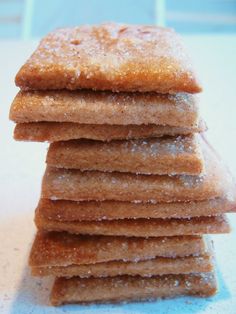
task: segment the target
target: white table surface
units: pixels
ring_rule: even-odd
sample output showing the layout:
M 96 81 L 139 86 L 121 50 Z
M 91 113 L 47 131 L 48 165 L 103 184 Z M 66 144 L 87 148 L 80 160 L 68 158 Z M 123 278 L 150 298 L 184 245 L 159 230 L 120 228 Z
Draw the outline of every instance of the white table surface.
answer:
M 12 138 L 13 124 L 8 121 L 8 113 L 10 104 L 18 89 L 14 85 L 14 77 L 17 71 L 36 46 L 36 42 L 20 42 L 0 41 L 0 168 L 0 281 L 0 313 L 24 314 L 63 313 L 122 313 L 140 314 L 145 313 L 185 313 L 231 314 L 236 313 L 236 271 L 235 267 L 236 255 L 236 234 L 235 230 L 229 235 L 214 235 L 220 290 L 215 297 L 209 299 L 183 298 L 146 303 L 134 303 L 123 305 L 110 305 L 88 306 L 71 305 L 58 308 L 50 307 L 48 301 L 48 296 L 52 282 L 49 278 L 41 280 L 30 276 L 27 261 L 28 254 L 35 230 L 33 223 L 34 209 L 38 200 L 40 189 L 40 183 L 44 168 L 44 162 L 47 144 L 15 142 Z M 208 138 L 225 160 L 233 173 L 236 176 L 236 71 L 236 35 L 222 36 L 189 36 L 184 38 L 189 49 L 204 87 L 204 91 L 201 96 L 202 113 L 209 127 Z M 233 227 L 235 226 L 236 218 L 230 215 L 230 219 Z

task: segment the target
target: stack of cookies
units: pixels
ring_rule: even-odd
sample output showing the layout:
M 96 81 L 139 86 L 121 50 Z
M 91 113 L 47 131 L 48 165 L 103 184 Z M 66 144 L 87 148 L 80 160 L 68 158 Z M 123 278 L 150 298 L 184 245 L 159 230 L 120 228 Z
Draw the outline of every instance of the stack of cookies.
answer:
M 38 230 L 31 252 L 29 262 L 34 276 L 57 276 L 51 294 L 51 302 L 55 305 L 79 302 L 103 302 L 141 300 L 182 295 L 210 296 L 215 293 L 217 288 L 214 270 L 212 245 L 205 234 L 228 233 L 230 228 L 224 213 L 234 211 L 236 206 L 234 181 L 202 134 L 207 129 L 200 117 L 197 97 L 193 95 L 201 90 L 180 39 L 173 30 L 151 26 L 136 26 L 116 24 L 103 24 L 98 26 L 85 26 L 55 31 L 43 39 L 37 49 L 16 76 L 16 83 L 21 89 L 12 104 L 10 118 L 17 123 L 14 135 L 15 139 L 29 141 L 47 141 L 51 143 L 46 158 L 47 165 L 42 184 L 41 198 L 36 210 L 35 221 Z

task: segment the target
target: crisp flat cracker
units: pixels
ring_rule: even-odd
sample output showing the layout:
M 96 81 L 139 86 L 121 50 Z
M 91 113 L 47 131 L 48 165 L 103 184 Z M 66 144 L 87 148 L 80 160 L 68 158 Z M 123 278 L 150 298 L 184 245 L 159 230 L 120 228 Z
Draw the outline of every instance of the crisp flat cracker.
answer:
M 149 277 L 157 275 L 174 274 L 186 274 L 204 272 L 209 272 L 213 270 L 213 265 L 211 261 L 211 257 L 207 255 L 203 255 L 201 256 L 192 256 L 180 258 L 167 258 L 159 257 L 145 261 L 135 262 L 112 261 L 110 262 L 82 265 L 56 266 L 32 267 L 31 272 L 33 276 L 49 276 L 51 275 L 59 277 L 68 277 L 66 278 L 77 276 L 81 278 L 96 277 L 113 277 L 123 275 Z
M 106 125 L 84 124 L 65 122 L 45 122 L 19 123 L 15 126 L 14 133 L 14 139 L 21 141 L 33 141 L 42 142 L 46 141 L 49 142 L 64 141 L 76 139 L 88 139 L 104 141 L 108 141 L 122 139 L 133 139 L 155 137 L 183 135 L 186 135 L 203 132 L 207 130 L 206 123 L 201 119 L 197 127 L 187 128 L 180 127 L 162 126 L 152 124 L 146 125 Z
M 197 80 L 180 38 L 172 29 L 163 28 L 155 26 L 133 25 L 109 23 L 93 26 L 86 25 L 73 28 L 59 29 L 49 34 L 43 39 L 35 52 L 17 74 L 16 79 L 16 85 L 24 89 L 71 89 L 86 88 L 100 90 L 127 91 L 152 91 L 164 93 L 175 93 L 181 91 L 192 93 L 200 92 L 201 88 Z
M 64 91 L 43 91 L 19 92 L 13 101 L 10 112 L 10 119 L 18 123 L 47 121 L 50 122 L 71 122 L 85 124 L 129 125 L 131 124 L 138 125 L 147 124 L 164 125 L 187 128 L 197 127 L 199 122 L 199 112 L 198 99 L 193 95 L 182 93 L 175 95 L 165 95 L 153 93 L 120 93 L 116 94 L 109 92 L 75 91 Z
M 235 186 L 232 178 L 212 149 L 203 141 L 203 149 L 205 164 L 205 175 L 199 176 L 181 175 L 177 176 L 157 175 L 140 175 L 116 172 L 112 173 L 95 171 L 85 171 L 61 169 L 47 167 L 42 184 L 42 197 L 54 200 L 61 199 L 78 201 L 85 200 L 94 200 L 101 201 L 108 200 L 141 202 L 166 202 L 189 201 L 198 201 L 220 197 L 232 199 L 232 191 Z
M 106 220 L 127 219 L 150 218 L 185 218 L 217 215 L 228 212 L 236 212 L 236 188 L 234 191 L 234 198 L 230 200 L 226 198 L 218 198 L 210 200 L 186 202 L 164 203 L 158 203 L 154 204 L 150 203 L 137 203 L 117 201 L 105 201 L 101 202 L 97 201 L 82 201 L 80 202 L 64 200 L 57 200 L 55 201 L 41 198 L 37 207 L 37 210 L 43 218 L 59 221 L 99 221 Z
M 150 300 L 161 298 L 171 298 L 184 295 L 191 295 L 201 297 L 206 297 L 214 295 L 217 291 L 217 285 L 216 278 L 214 273 L 198 273 L 200 274 L 177 275 L 154 276 L 150 278 L 145 278 L 138 276 L 122 276 L 102 278 L 84 278 L 74 277 L 69 279 L 63 278 L 57 278 L 52 289 L 50 301 L 54 305 L 59 305 L 67 303 L 73 303 L 116 302 Z
M 150 277 L 155 275 L 176 274 L 184 274 L 204 272 L 209 272 L 213 271 L 213 259 L 211 243 L 209 243 L 209 246 L 204 254 L 197 256 L 178 257 L 174 258 L 161 257 L 157 257 L 148 260 L 131 262 L 119 260 L 120 261 L 112 261 L 100 263 L 81 265 L 72 264 L 65 266 L 41 266 L 31 267 L 31 272 L 33 276 L 47 276 L 51 275 L 59 277 L 71 277 L 78 276 L 82 278 L 95 277 L 112 277 L 122 275 Z
M 81 221 L 66 222 L 48 219 L 37 213 L 35 218 L 35 222 L 38 229 L 46 231 L 66 231 L 70 233 L 80 234 L 99 235 L 119 236 L 136 237 L 154 237 L 169 236 L 188 235 L 211 234 L 230 233 L 230 227 L 227 219 L 225 215 L 205 217 L 195 217 L 188 219 L 178 219 L 174 218 L 168 219 L 132 219 L 93 221 Z
M 150 259 L 157 257 L 181 257 L 193 255 L 197 256 L 205 254 L 208 249 L 207 243 L 203 237 L 199 236 L 160 237 L 158 238 L 140 238 L 97 236 L 84 236 L 74 235 L 64 232 L 52 232 L 48 233 L 42 232 L 38 232 L 36 236 L 30 253 L 29 264 L 32 267 L 67 266 L 75 264 L 77 265 L 92 264 L 117 260 L 130 261 L 138 261 Z
M 124 172 L 148 174 L 168 174 L 170 175 L 181 174 L 200 175 L 204 168 L 203 159 L 199 138 L 195 135 L 190 136 L 182 136 L 167 138 L 137 140 L 121 141 L 114 141 L 107 143 L 96 141 L 90 141 L 86 140 L 59 142 L 51 144 L 48 151 L 46 161 L 49 166 L 60 168 L 87 170 L 95 170 L 113 172 L 113 171 Z

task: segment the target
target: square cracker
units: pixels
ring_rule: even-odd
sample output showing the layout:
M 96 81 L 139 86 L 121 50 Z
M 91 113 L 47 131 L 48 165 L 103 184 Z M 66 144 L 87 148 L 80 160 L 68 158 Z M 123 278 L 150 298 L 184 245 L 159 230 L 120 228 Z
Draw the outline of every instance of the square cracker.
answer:
M 198 236 L 159 237 L 139 238 L 108 236 L 86 236 L 71 234 L 64 232 L 42 232 L 38 231 L 34 240 L 31 250 L 29 261 L 29 265 L 32 267 L 67 266 L 74 264 L 81 265 L 99 263 L 117 260 L 130 261 L 135 261 L 151 259 L 157 257 L 181 257 L 193 255 L 197 256 L 205 254 L 208 248 L 205 238 Z
M 53 305 L 61 305 L 66 303 L 70 303 L 119 302 L 151 300 L 159 298 L 171 298 L 184 295 L 189 295 L 205 297 L 214 295 L 217 291 L 217 283 L 215 274 L 212 272 L 206 273 L 179 275 L 174 275 L 154 276 L 149 278 L 145 278 L 138 276 L 122 276 L 102 278 L 83 278 L 75 277 L 67 279 L 62 277 L 56 279 L 52 290 L 50 300 Z
M 197 127 L 199 123 L 199 110 L 198 97 L 184 93 L 180 93 L 176 95 L 165 95 L 153 93 L 119 93 L 83 91 L 64 91 L 20 91 L 16 96 L 12 104 L 10 112 L 10 119 L 18 123 L 47 121 L 50 122 L 71 122 L 83 124 L 133 125 L 151 124 L 160 125 L 167 125 L 177 127 Z
M 14 139 L 20 141 L 52 142 L 72 140 L 75 139 L 90 139 L 94 140 L 107 141 L 123 139 L 133 139 L 155 137 L 184 135 L 203 132 L 207 130 L 206 124 L 201 119 L 198 126 L 189 128 L 181 127 L 162 126 L 153 124 L 143 125 L 107 125 L 84 124 L 65 122 L 37 122 L 19 123 L 15 126 L 14 133 Z
M 102 235 L 113 236 L 140 237 L 158 237 L 165 236 L 169 237 L 173 236 L 186 235 L 212 234 L 229 233 L 230 231 L 230 225 L 225 215 L 212 216 L 208 217 L 196 217 L 184 219 L 177 218 L 165 219 L 130 219 L 114 220 L 92 221 L 75 221 L 71 222 L 48 219 L 41 215 L 37 211 L 35 218 L 35 222 L 38 229 L 46 231 L 55 231 L 59 232 L 64 231 L 74 234 Z
M 139 173 L 146 174 L 172 175 L 179 174 L 200 175 L 204 169 L 203 158 L 201 150 L 200 139 L 196 134 L 191 136 L 181 136 L 168 138 L 144 139 L 124 141 L 113 141 L 106 143 L 99 141 L 91 141 L 85 140 L 69 141 L 52 143 L 49 147 L 46 160 L 47 164 L 53 167 L 60 168 L 87 170 L 95 170 L 112 172 L 116 171 L 121 172 Z
M 40 200 L 36 210 L 40 215 L 42 217 L 56 221 L 96 221 L 124 219 L 156 218 L 185 218 L 217 215 L 229 212 L 236 212 L 236 192 L 234 189 L 234 196 L 232 200 L 225 198 L 217 198 L 209 200 L 186 202 L 160 203 L 139 203 L 120 201 L 105 201 L 101 202 L 97 201 L 80 201 L 80 202 L 64 200 L 53 200 L 42 198 Z
M 194 93 L 202 91 L 180 38 L 173 30 L 156 26 L 128 25 L 122 24 L 108 23 L 94 26 L 85 25 L 77 27 L 57 30 L 49 34 L 42 40 L 34 53 L 16 75 L 16 85 L 24 89 L 74 89 L 85 88 L 99 90 L 126 91 L 153 91 L 163 93 L 170 93 L 183 92 Z
M 102 263 L 98 263 L 79 265 L 74 264 L 66 266 L 53 266 L 31 267 L 31 272 L 33 276 L 46 276 L 69 277 L 79 276 L 80 278 L 99 277 L 114 277 L 120 275 L 150 277 L 155 275 L 178 274 L 186 274 L 213 271 L 213 256 L 208 252 L 205 254 L 197 256 L 178 257 L 174 258 L 158 257 L 148 260 L 131 262 L 122 260 L 116 261 L 111 261 Z

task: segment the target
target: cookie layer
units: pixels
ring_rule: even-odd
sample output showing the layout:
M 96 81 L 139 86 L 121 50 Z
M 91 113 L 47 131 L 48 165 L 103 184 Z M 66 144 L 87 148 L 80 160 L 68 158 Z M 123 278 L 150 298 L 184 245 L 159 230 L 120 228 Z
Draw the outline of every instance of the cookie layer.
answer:
M 203 161 L 199 138 L 195 135 L 190 136 L 182 136 L 167 138 L 121 141 L 114 141 L 107 143 L 96 141 L 90 141 L 86 140 L 59 142 L 51 144 L 48 151 L 46 161 L 49 166 L 60 168 L 87 170 L 95 170 L 113 172 L 113 171 L 124 172 L 148 174 L 167 174 L 171 175 L 178 174 L 200 175 L 204 168 Z
M 79 202 L 63 200 L 57 200 L 55 201 L 41 198 L 37 207 L 39 214 L 47 219 L 59 221 L 97 221 L 106 220 L 127 219 L 150 218 L 185 218 L 217 215 L 228 212 L 236 212 L 236 198 L 234 195 L 234 199 L 231 201 L 226 198 L 218 198 L 210 200 L 186 202 L 164 203 L 158 203 L 154 204 L 150 203 L 137 203 L 117 201 L 105 201 L 101 202 L 97 201 L 83 201 Z
M 188 235 L 211 234 L 230 233 L 230 227 L 227 218 L 223 215 L 207 217 L 196 217 L 188 219 L 178 219 L 174 218 L 170 219 L 128 219 L 104 221 L 85 221 L 79 222 L 75 221 L 71 222 L 53 221 L 41 216 L 38 212 L 35 218 L 35 222 L 38 229 L 46 231 L 66 231 L 70 233 L 80 234 L 101 235 L 117 236 L 138 237 L 154 237 L 169 236 Z
M 205 165 L 205 175 L 199 176 L 181 175 L 177 176 L 157 175 L 138 175 L 134 174 L 113 172 L 113 173 L 94 171 L 85 171 L 61 169 L 47 167 L 42 184 L 42 197 L 54 200 L 61 199 L 78 201 L 85 200 L 95 200 L 99 201 L 110 200 L 123 201 L 162 202 L 197 201 L 221 197 L 231 199 L 233 196 L 231 192 L 235 186 L 231 176 L 222 164 L 217 156 L 204 141 L 202 146 L 204 155 Z
M 66 278 L 77 276 L 81 278 L 96 277 L 113 277 L 121 275 L 148 277 L 157 275 L 176 274 L 186 274 L 204 272 L 209 272 L 213 271 L 212 257 L 208 254 L 203 255 L 183 257 L 169 258 L 158 257 L 149 260 L 136 262 L 112 261 L 103 263 L 99 263 L 83 265 L 55 266 L 31 267 L 31 272 L 33 276 L 47 276 L 68 277 Z
M 207 127 L 204 121 L 201 119 L 197 127 L 187 128 L 180 127 L 162 126 L 152 124 L 146 125 L 106 125 L 84 124 L 65 122 L 46 122 L 18 123 L 14 130 L 14 136 L 15 140 L 24 141 L 50 142 L 63 141 L 78 139 L 90 139 L 94 140 L 107 141 L 123 139 L 134 139 L 166 136 L 187 135 L 206 131 Z
M 51 301 L 53 305 L 59 305 L 67 303 L 116 302 L 150 300 L 161 298 L 171 298 L 182 295 L 191 295 L 205 297 L 214 295 L 217 291 L 217 283 L 214 273 L 202 273 L 198 274 L 156 276 L 149 278 L 145 278 L 137 276 L 122 276 L 102 278 L 84 278 L 74 277 L 69 279 L 63 278 L 57 278 L 54 284 L 51 294 Z
M 203 237 L 199 236 L 159 237 L 161 238 L 140 238 L 97 236 L 84 236 L 74 235 L 64 232 L 52 232 L 48 233 L 42 232 L 38 232 L 35 238 L 31 251 L 29 261 L 31 267 L 67 266 L 74 264 L 79 265 L 112 261 L 116 260 L 131 261 L 137 261 L 151 259 L 158 256 L 163 257 L 181 257 L 193 255 L 203 255 L 207 250 L 207 244 Z
M 198 127 L 199 117 L 198 99 L 195 96 L 184 93 L 173 95 L 164 95 L 152 93 L 121 93 L 82 91 L 76 91 L 72 92 L 63 90 L 64 91 L 33 91 L 19 92 L 13 101 L 10 112 L 10 119 L 18 123 L 47 121 L 56 122 L 70 122 L 86 124 L 131 125 L 129 124 L 140 125 L 145 124 L 166 125 L 185 128 Z
M 34 53 L 18 73 L 16 77 L 16 85 L 24 89 L 73 89 L 84 88 L 100 90 L 127 91 L 152 91 L 164 93 L 175 93 L 181 91 L 192 93 L 200 92 L 201 88 L 198 83 L 180 37 L 171 29 L 154 26 L 132 25 L 108 23 L 94 26 L 85 25 L 73 28 L 59 29 L 47 35 L 42 41 Z

